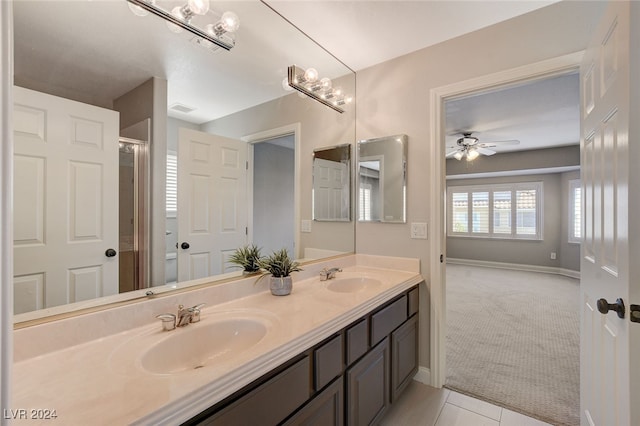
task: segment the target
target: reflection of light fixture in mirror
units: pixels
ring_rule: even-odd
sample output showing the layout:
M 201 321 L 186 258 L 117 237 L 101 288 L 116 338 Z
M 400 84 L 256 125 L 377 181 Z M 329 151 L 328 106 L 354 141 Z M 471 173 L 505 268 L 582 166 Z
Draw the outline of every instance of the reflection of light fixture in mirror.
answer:
M 316 69 L 310 68 L 305 70 L 295 65 L 288 66 L 288 77 L 287 82 L 289 86 L 327 106 L 341 113 L 345 112 L 340 106 L 353 102 L 353 97 L 348 95 L 344 95 L 341 88 L 332 88 L 332 81 L 328 78 L 319 79 L 319 75 Z
M 194 24 L 193 19 L 196 15 L 203 16 L 209 12 L 209 0 L 188 0 L 186 4 L 174 7 L 170 12 L 160 7 L 156 4 L 156 0 L 127 0 L 130 4 L 129 6 L 132 12 L 139 16 L 144 16 L 149 12 L 166 20 L 167 25 L 171 31 L 178 33 L 185 30 L 193 34 L 204 41 L 212 43 L 227 50 L 229 50 L 235 46 L 235 40 L 229 36 L 239 28 L 239 20 L 236 14 L 232 12 L 225 12 L 219 21 L 213 24 L 207 24 L 204 30 Z M 208 43 L 199 43 L 206 46 Z

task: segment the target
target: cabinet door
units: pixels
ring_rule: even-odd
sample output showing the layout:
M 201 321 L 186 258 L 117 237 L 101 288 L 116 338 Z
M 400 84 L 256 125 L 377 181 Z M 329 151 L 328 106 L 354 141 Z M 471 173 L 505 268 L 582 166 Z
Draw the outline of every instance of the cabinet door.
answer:
M 283 425 L 285 426 L 342 426 L 344 422 L 343 393 L 343 380 L 341 376 L 313 399 L 296 414 Z
M 414 315 L 399 328 L 392 333 L 391 341 L 392 383 L 391 397 L 393 403 L 410 382 L 418 369 L 418 315 Z
M 389 404 L 390 380 L 389 338 L 387 337 L 359 361 L 348 370 L 346 375 L 347 385 L 347 424 L 351 426 L 356 425 L 367 425 L 377 422 L 382 416 Z

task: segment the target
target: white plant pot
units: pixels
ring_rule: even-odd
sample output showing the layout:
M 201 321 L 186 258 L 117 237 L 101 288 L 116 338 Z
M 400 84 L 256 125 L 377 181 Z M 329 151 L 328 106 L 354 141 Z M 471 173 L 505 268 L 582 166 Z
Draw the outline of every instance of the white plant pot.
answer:
M 277 277 L 271 276 L 270 279 L 270 289 L 272 294 L 278 296 L 282 296 L 289 295 L 292 290 L 292 276 L 281 277 Z

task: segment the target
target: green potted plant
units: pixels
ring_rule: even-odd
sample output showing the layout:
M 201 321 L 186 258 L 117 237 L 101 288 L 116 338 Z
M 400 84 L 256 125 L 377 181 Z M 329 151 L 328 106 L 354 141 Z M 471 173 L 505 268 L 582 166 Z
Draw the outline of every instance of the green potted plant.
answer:
M 228 258 L 228 262 L 243 268 L 243 274 L 247 275 L 256 273 L 260 271 L 260 262 L 262 258 L 260 254 L 260 249 L 254 245 L 246 245 L 235 250 L 233 254 Z
M 292 289 L 292 277 L 289 275 L 293 272 L 301 271 L 300 264 L 290 258 L 287 250 L 283 248 L 283 249 L 274 252 L 269 256 L 265 257 L 260 260 L 260 267 L 271 274 L 270 281 L 270 290 L 273 295 L 282 296 L 290 294 Z

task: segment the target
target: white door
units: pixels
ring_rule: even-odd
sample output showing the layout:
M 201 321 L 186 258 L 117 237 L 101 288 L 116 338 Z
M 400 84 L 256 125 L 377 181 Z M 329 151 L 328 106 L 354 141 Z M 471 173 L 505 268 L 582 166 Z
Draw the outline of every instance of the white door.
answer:
M 247 172 L 246 168 L 247 144 L 244 142 L 189 129 L 181 128 L 179 134 L 178 167 L 178 281 L 192 280 L 231 271 L 226 260 L 235 249 L 247 243 L 247 205 L 246 186 Z
M 630 116 L 637 122 L 637 103 L 630 104 L 630 6 L 628 2 L 611 1 L 602 19 L 581 65 L 581 136 L 582 174 L 585 211 L 584 237 L 582 246 L 581 281 L 581 424 L 604 426 L 640 424 L 640 350 L 640 325 L 630 322 L 630 305 L 640 289 L 639 277 L 632 274 L 638 262 L 637 242 L 640 237 L 640 229 L 629 220 L 640 216 L 637 191 L 640 186 L 640 176 L 636 170 L 640 141 L 630 138 Z M 615 304 L 617 299 L 622 299 L 626 309 L 622 319 L 607 304 Z M 631 54 L 637 57 L 639 53 L 633 50 Z
M 345 163 L 318 158 L 314 158 L 313 165 L 313 178 L 314 194 L 313 198 L 314 206 L 314 219 L 319 220 L 349 221 L 349 180 L 347 166 Z
M 118 140 L 119 116 L 116 112 L 22 88 L 14 87 L 14 253 L 14 313 L 19 313 L 116 294 L 118 290 Z M 108 256 L 107 249 L 113 249 L 116 255 Z

